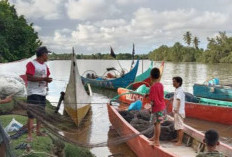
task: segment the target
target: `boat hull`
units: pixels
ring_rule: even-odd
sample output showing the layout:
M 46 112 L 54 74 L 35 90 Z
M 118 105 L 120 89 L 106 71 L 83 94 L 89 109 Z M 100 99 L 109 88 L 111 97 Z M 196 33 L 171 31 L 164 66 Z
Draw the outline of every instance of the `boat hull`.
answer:
M 161 143 L 161 147 L 153 147 L 149 145 L 149 141 L 148 138 L 143 135 L 139 135 L 135 137 L 130 139 L 126 142 L 128 145 L 132 150 L 138 157 L 167 157 L 188 156 L 192 156 L 193 154 L 192 155 L 188 154 L 187 156 L 186 151 L 189 152 L 188 150 L 179 150 L 178 146 L 175 151 L 173 149 L 169 149 L 165 147 L 164 146 L 163 148 Z M 140 133 L 126 121 L 119 113 L 114 107 L 109 104 L 107 105 L 108 111 L 109 119 L 114 128 L 118 133 L 120 136 L 124 136 L 136 134 Z M 185 137 L 190 138 L 192 139 L 192 143 L 190 147 L 196 152 L 197 150 L 198 152 L 198 147 L 203 144 L 204 134 L 191 127 L 187 125 L 184 125 L 184 129 Z M 220 145 L 217 146 L 217 150 L 221 152 L 226 156 L 231 157 L 232 151 L 232 147 L 229 146 L 221 142 L 220 141 Z M 169 120 L 173 121 L 173 118 L 169 117 L 168 116 Z M 184 155 L 179 151 L 183 151 L 185 155 Z
M 153 147 L 149 145 L 149 142 L 147 138 L 143 135 L 140 135 L 127 141 L 128 146 L 130 147 L 135 154 L 139 157 L 174 157 L 174 155 L 168 152 L 167 152 L 160 147 Z M 107 107 L 108 107 L 108 111 L 109 119 L 111 123 L 116 130 L 119 134 L 119 135 L 124 136 L 132 134 L 139 134 L 139 132 L 130 125 L 118 112 L 114 107 L 108 104 Z
M 148 87 L 149 87 L 148 84 L 149 86 L 151 81 L 150 78 L 146 78 L 146 79 L 140 82 L 137 82 L 133 84 L 133 89 L 137 89 L 138 88 L 142 85 L 144 84 Z
M 148 69 L 143 73 L 137 76 L 136 75 L 135 82 L 133 85 L 133 89 L 136 89 L 140 86 L 144 84 L 147 86 L 150 85 L 150 81 L 151 83 L 150 78 L 150 73 L 153 67 L 153 61 L 151 61 L 151 63 Z
M 81 79 L 77 65 L 76 60 L 76 56 L 73 49 L 73 53 L 71 57 L 71 64 L 69 81 L 67 85 L 64 97 L 64 108 L 65 110 L 77 126 L 79 126 L 84 118 L 88 112 L 90 108 L 92 92 L 91 91 L 89 96 L 88 94 L 82 83 Z
M 74 109 L 70 107 L 65 107 L 65 111 L 66 111 L 77 126 L 79 125 L 86 116 L 88 112 L 90 109 L 91 105 L 89 104 L 90 105 L 86 105 L 80 108 L 76 109 Z
M 194 96 L 199 97 L 209 98 L 212 99 L 228 101 L 232 101 L 232 88 L 226 88 L 222 86 L 211 86 L 196 84 L 194 84 L 193 88 L 193 92 Z
M 104 88 L 113 89 L 119 89 L 117 88 L 122 87 L 124 88 L 128 86 L 130 84 L 134 82 L 137 72 L 139 63 L 139 61 L 138 60 L 134 68 L 129 72 L 123 76 L 119 78 L 107 80 L 103 80 L 91 79 L 83 77 L 80 78 L 82 78 L 82 82 L 85 84 L 89 83 L 92 86 Z
M 200 104 L 196 103 L 186 102 L 185 105 L 186 116 L 188 117 L 195 118 L 203 120 L 225 124 L 230 125 L 232 124 L 232 107 L 215 106 L 206 104 Z M 135 94 L 127 94 L 123 95 L 118 99 L 121 101 L 129 104 L 139 99 L 140 100 L 143 102 L 143 106 L 146 108 L 145 106 L 148 106 L 150 102 L 149 98 L 145 98 L 145 96 L 134 93 Z M 169 99 L 165 99 L 166 104 L 168 112 L 171 112 L 172 110 L 172 104 Z M 128 93 L 129 91 L 128 89 L 120 88 L 118 90 L 118 94 L 120 95 L 124 93 Z

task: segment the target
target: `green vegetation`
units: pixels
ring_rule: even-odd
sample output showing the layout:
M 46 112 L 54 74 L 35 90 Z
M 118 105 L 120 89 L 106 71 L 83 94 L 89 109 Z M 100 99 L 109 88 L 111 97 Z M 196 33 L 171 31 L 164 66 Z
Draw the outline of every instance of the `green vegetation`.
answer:
M 207 50 L 199 49 L 199 45 L 200 41 L 198 37 L 193 35 L 189 30 L 183 35 L 183 39 L 187 46 L 182 45 L 180 42 L 176 42 L 173 46 L 169 46 L 163 45 L 147 54 L 141 55 L 135 55 L 135 59 L 143 59 L 160 60 L 178 62 L 192 62 L 215 63 L 232 63 L 232 37 L 227 36 L 225 32 L 219 32 L 219 35 L 214 38 L 208 38 Z M 23 15 L 18 16 L 14 6 L 10 5 L 9 0 L 0 0 L 0 63 L 5 62 L 9 62 L 22 59 L 27 58 L 35 54 L 35 50 L 43 43 L 39 40 L 37 32 L 33 28 L 33 24 L 27 22 Z M 114 59 L 109 55 L 111 54 L 94 53 L 96 54 L 86 55 L 81 54 L 77 55 L 77 59 L 100 59 L 109 60 Z M 70 60 L 70 54 L 56 54 L 54 53 L 50 55 L 50 60 Z M 116 59 L 121 60 L 128 60 L 132 59 L 132 54 L 128 53 L 118 53 Z
M 111 54 L 107 54 L 98 53 L 94 54 L 86 55 L 81 54 L 77 54 L 77 59 L 96 59 L 109 60 L 113 60 L 114 58 L 109 55 Z M 57 54 L 53 53 L 49 55 L 49 59 L 52 60 L 70 60 L 71 57 L 69 56 L 72 54 L 63 53 L 65 54 Z M 126 53 L 118 53 L 120 54 L 116 54 L 116 59 L 121 60 L 131 60 L 132 58 L 132 54 Z M 148 55 L 135 55 L 134 59 L 148 59 Z
M 38 137 L 34 135 L 33 134 L 33 139 L 34 139 L 32 143 L 30 143 L 32 150 L 36 153 L 32 153 L 29 155 L 25 155 L 28 157 L 46 157 L 49 155 L 47 154 L 52 154 L 53 143 L 52 139 L 48 136 L 44 137 Z M 66 157 L 94 157 L 94 156 L 88 149 L 82 148 L 76 146 L 71 144 L 65 143 L 65 145 L 64 152 Z M 26 124 L 27 120 L 27 117 L 16 115 L 2 115 L 1 117 L 0 115 L 0 120 L 3 126 L 4 127 L 5 127 L 9 124 L 12 119 L 13 118 L 22 124 Z M 12 140 L 11 143 L 11 148 L 15 155 L 18 156 L 25 154 L 25 150 L 23 150 L 17 149 L 19 150 L 13 149 L 17 146 L 22 143 L 25 143 L 27 136 L 27 134 L 25 134 L 16 140 Z
M 172 46 L 170 47 L 163 45 L 149 53 L 149 59 L 154 60 L 160 60 L 176 62 L 193 62 L 214 63 L 232 63 L 232 37 L 228 37 L 225 32 L 219 32 L 219 36 L 218 34 L 215 38 L 207 38 L 208 40 L 207 50 L 199 49 L 198 46 L 200 42 L 197 36 L 192 39 L 192 35 L 189 31 L 184 34 L 184 40 L 188 46 L 183 46 L 181 43 L 177 42 Z M 191 42 L 193 45 L 193 47 L 191 47 Z
M 32 26 L 34 25 L 32 23 L 29 25 L 23 15 L 22 16 L 18 16 L 14 6 L 11 6 L 7 0 L 1 0 L 0 3 L 0 63 L 18 60 L 25 58 L 27 58 L 33 55 L 34 55 L 36 49 L 41 45 L 41 41 L 38 39 L 38 35 L 34 30 Z
M 171 47 L 169 47 L 165 45 L 160 46 L 159 48 L 149 53 L 149 59 L 154 60 L 159 60 L 157 61 L 165 60 L 163 61 L 181 62 L 192 62 L 201 61 L 201 56 L 203 52 L 203 49 L 196 49 L 192 47 L 187 47 L 182 45 L 181 43 L 177 42 Z

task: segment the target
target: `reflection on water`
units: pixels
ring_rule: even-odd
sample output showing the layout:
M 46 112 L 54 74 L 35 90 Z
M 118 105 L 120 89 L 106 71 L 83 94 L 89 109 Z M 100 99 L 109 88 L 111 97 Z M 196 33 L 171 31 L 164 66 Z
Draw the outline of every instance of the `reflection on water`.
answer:
M 115 91 L 110 90 L 94 89 L 93 90 L 94 94 L 92 102 L 97 104 L 92 104 L 90 113 L 89 113 L 80 129 L 79 128 L 75 134 L 69 134 L 65 133 L 65 135 L 75 139 L 84 143 L 93 143 L 106 142 L 113 139 L 118 136 L 114 130 L 110 129 L 111 125 L 109 121 L 106 103 L 117 94 Z M 232 64 L 214 64 L 210 65 L 197 63 L 168 63 L 165 63 L 164 73 L 161 81 L 164 85 L 166 91 L 174 91 L 172 84 L 172 77 L 179 75 L 184 79 L 183 88 L 188 92 L 192 93 L 192 87 L 194 83 L 201 83 L 213 77 L 218 77 L 222 84 L 231 84 L 232 80 Z M 48 63 L 53 81 L 49 86 L 49 93 L 47 98 L 56 105 L 59 99 L 60 92 L 65 90 L 69 78 L 70 68 L 70 61 L 50 61 Z M 228 138 L 232 138 L 232 127 L 215 123 L 187 118 L 186 123 L 195 128 L 201 131 L 204 131 L 211 128 L 218 130 L 223 140 L 232 143 Z M 77 61 L 80 74 L 83 74 L 87 70 L 94 70 L 100 77 L 105 72 L 107 67 L 113 67 L 120 69 L 117 61 L 89 60 L 79 60 Z M 98 157 L 104 157 L 113 154 L 122 154 L 125 156 L 135 156 L 126 144 L 119 144 L 121 145 L 107 147 L 95 148 L 90 150 Z M 25 74 L 25 67 L 26 63 L 15 63 L 13 64 L 0 64 L 0 74 Z M 120 61 L 123 68 L 130 69 L 131 61 Z M 144 71 L 150 65 L 150 61 L 144 61 L 143 63 Z M 138 74 L 142 73 L 142 66 L 140 63 L 138 71 Z M 155 66 L 158 68 L 161 62 L 155 62 Z

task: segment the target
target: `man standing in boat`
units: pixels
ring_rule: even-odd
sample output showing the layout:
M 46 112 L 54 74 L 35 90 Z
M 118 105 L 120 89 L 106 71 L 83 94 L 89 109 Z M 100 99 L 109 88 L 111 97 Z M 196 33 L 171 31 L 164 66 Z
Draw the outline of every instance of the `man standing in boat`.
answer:
M 44 112 L 45 115 L 46 98 L 48 82 L 49 84 L 52 80 L 52 78 L 49 78 L 50 72 L 48 67 L 45 62 L 48 60 L 48 54 L 49 52 L 46 47 L 42 46 L 44 47 L 39 47 L 36 51 L 36 59 L 30 62 L 26 65 L 26 73 L 28 82 L 27 87 L 27 102 L 32 105 L 35 105 L 30 108 L 33 108 L 39 111 L 40 112 Z M 30 111 L 28 109 L 28 139 L 27 137 L 28 142 L 32 142 L 32 132 L 34 117 Z M 37 119 L 36 134 L 38 136 L 45 136 L 40 131 L 41 122 Z
M 161 128 L 161 124 L 165 119 L 166 114 L 165 109 L 164 92 L 163 86 L 160 82 L 160 75 L 161 77 L 160 70 L 157 68 L 153 68 L 151 71 L 150 75 L 152 83 L 152 85 L 150 89 L 149 97 L 151 101 L 152 106 L 151 109 L 152 114 L 151 115 L 151 121 L 154 125 L 154 136 L 150 139 L 148 140 L 152 141 L 151 144 L 155 146 L 159 146 L 160 144 L 159 140 Z
M 182 86 L 182 82 L 183 82 L 181 77 L 173 77 L 173 85 L 176 89 L 174 93 L 173 105 L 173 109 L 172 109 L 174 116 L 174 124 L 175 130 L 177 130 L 178 135 L 177 139 L 173 140 L 177 143 L 174 145 L 178 146 L 182 145 L 182 141 L 184 133 L 183 131 L 184 127 L 185 109 L 185 95 L 183 90 L 181 86 Z

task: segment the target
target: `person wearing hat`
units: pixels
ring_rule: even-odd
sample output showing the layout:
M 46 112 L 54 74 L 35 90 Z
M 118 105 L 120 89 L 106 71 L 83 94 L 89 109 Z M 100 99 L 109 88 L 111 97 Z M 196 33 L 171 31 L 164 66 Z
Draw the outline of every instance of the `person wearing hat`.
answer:
M 33 126 L 34 116 L 31 110 L 36 111 L 39 113 L 45 114 L 46 99 L 48 83 L 52 82 L 52 78 L 48 77 L 50 76 L 50 72 L 48 67 L 45 62 L 48 60 L 48 53 L 50 53 L 45 46 L 41 46 L 43 47 L 39 47 L 36 51 L 36 59 L 28 63 L 26 66 L 27 86 L 27 103 L 30 104 L 27 111 L 28 117 L 28 136 L 27 141 L 30 142 L 32 141 L 32 130 Z M 41 123 L 37 118 L 36 135 L 39 136 L 45 136 L 44 134 L 40 132 L 40 129 Z

